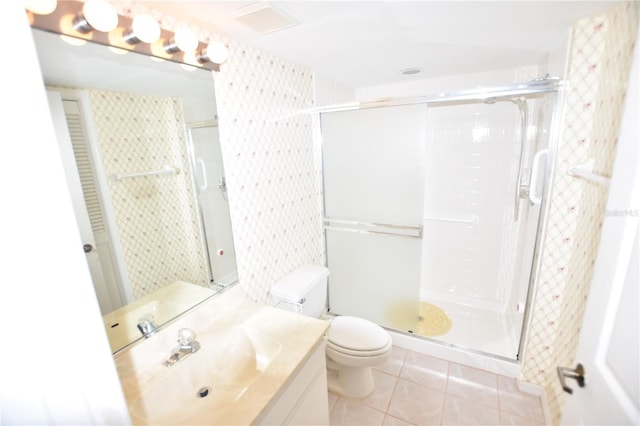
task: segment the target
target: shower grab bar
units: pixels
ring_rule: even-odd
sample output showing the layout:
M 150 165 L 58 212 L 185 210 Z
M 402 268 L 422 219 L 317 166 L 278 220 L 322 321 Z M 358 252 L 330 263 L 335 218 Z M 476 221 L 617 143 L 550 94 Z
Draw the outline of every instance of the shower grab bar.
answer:
M 533 160 L 531 178 L 529 186 L 529 198 L 532 204 L 541 205 L 542 195 L 538 190 L 538 182 L 541 169 L 541 158 L 546 156 L 549 150 L 543 149 L 536 153 Z M 546 162 L 542 164 L 546 165 Z
M 340 219 L 324 218 L 325 229 L 340 230 L 373 234 L 380 234 L 398 236 L 403 236 L 417 238 L 422 238 L 422 226 L 410 226 L 404 225 L 384 224 L 378 223 L 357 221 L 344 219 Z M 387 232 L 383 231 L 358 228 L 356 227 L 385 228 L 391 230 L 414 232 L 416 234 L 406 234 L 395 232 Z M 350 228 L 342 226 L 332 226 L 333 224 L 352 226 L 356 228 Z
M 201 158 L 197 158 L 197 161 L 200 166 L 201 170 L 202 180 L 203 181 L 201 185 L 200 186 L 200 191 L 206 191 L 208 188 L 208 179 L 206 166 L 204 160 Z
M 473 215 L 468 219 L 461 219 L 441 217 L 424 217 L 423 219 L 426 221 L 432 221 L 445 222 L 456 223 L 475 224 L 479 223 L 480 219 L 477 215 Z
M 399 237 L 405 237 L 409 238 L 422 239 L 422 231 L 421 227 L 419 231 L 416 235 L 390 232 L 370 230 L 368 230 L 357 228 L 353 228 L 337 227 L 329 225 L 325 225 L 325 230 L 329 230 L 342 231 L 348 232 L 365 234 L 374 235 L 385 235 Z
M 180 169 L 166 165 L 162 169 L 143 172 L 131 173 L 114 174 L 115 180 L 120 181 L 126 179 L 147 176 L 151 176 L 169 174 L 178 174 Z
M 581 178 L 590 182 L 596 183 L 605 186 L 609 186 L 610 182 L 610 178 L 596 173 L 593 170 L 595 163 L 595 159 L 591 159 L 586 162 L 582 164 L 569 167 L 567 172 L 571 177 Z

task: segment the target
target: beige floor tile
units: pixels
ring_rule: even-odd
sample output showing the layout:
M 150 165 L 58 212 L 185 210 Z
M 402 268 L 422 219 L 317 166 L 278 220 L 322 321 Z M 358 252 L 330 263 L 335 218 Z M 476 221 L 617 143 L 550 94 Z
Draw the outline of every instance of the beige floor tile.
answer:
M 500 424 L 506 426 L 518 426 L 539 425 L 543 425 L 545 424 L 544 420 L 537 420 L 524 418 L 513 414 L 502 411 L 500 414 Z
M 440 422 L 444 400 L 444 393 L 438 391 L 431 388 L 408 381 L 399 379 L 392 397 L 387 414 L 402 420 L 419 425 L 436 425 Z
M 500 420 L 499 411 L 480 404 L 479 405 L 468 399 L 458 398 L 447 394 L 445 401 L 442 420 L 442 425 L 498 425 Z
M 398 376 L 402 367 L 405 357 L 407 350 L 394 346 L 389 357 L 389 359 L 382 364 L 374 367 L 374 369 L 391 375 Z
M 446 387 L 448 368 L 448 361 L 411 351 L 407 351 L 402 369 L 400 373 L 400 378 L 422 385 L 444 392 Z
M 333 409 L 330 414 L 330 426 L 353 425 L 360 425 L 364 426 L 373 425 L 381 425 L 383 421 L 385 414 L 381 412 L 352 401 L 339 397 Z
M 338 395 L 335 394 L 331 392 L 328 392 L 328 400 L 329 412 L 331 412 L 335 405 L 338 399 Z
M 382 426 L 414 426 L 414 424 L 410 423 L 407 422 L 389 415 L 386 415 L 383 422 Z
M 449 373 L 446 391 L 447 395 L 467 399 L 479 404 L 485 405 L 490 408 L 498 410 L 499 406 L 498 403 L 497 376 L 492 373 L 457 364 L 451 363 L 449 367 Z
M 398 379 L 397 377 L 374 370 L 373 373 L 375 385 L 375 388 L 371 395 L 365 398 L 354 401 L 383 412 L 386 412 Z
M 536 422 L 540 422 L 544 423 L 544 413 L 540 396 L 533 395 L 516 390 L 515 391 L 499 390 L 498 395 L 499 397 L 500 411 L 517 415 L 517 416 L 530 419 Z

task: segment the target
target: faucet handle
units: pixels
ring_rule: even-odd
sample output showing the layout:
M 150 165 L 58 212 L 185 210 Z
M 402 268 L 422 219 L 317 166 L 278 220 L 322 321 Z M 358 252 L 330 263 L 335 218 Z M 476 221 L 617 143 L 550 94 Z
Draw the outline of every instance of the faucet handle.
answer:
M 189 346 L 194 342 L 196 337 L 196 333 L 192 330 L 188 328 L 183 328 L 178 331 L 178 342 L 182 347 Z

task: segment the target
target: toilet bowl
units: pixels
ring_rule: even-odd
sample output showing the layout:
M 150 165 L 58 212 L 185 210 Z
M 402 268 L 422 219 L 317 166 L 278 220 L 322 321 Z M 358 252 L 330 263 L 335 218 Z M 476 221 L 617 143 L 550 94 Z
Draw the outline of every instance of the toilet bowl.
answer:
M 358 398 L 365 397 L 374 390 L 375 385 L 371 367 L 383 363 L 389 356 L 392 346 L 391 337 L 383 328 L 372 322 L 361 318 L 350 316 L 338 316 L 328 320 L 331 322 L 327 336 L 326 352 L 328 373 L 328 385 L 330 390 L 341 395 Z M 322 318 L 326 310 L 327 280 L 329 273 L 327 268 L 315 265 L 304 265 L 290 273 L 274 284 L 271 289 L 273 306 L 317 318 Z
M 375 385 L 371 368 L 384 362 L 388 359 L 392 346 L 391 338 L 386 331 L 376 324 L 361 318 L 346 316 L 338 316 L 332 322 L 327 337 L 326 353 L 328 360 L 328 370 L 334 370 L 338 374 L 328 375 L 329 389 L 336 393 L 352 397 L 367 397 L 374 389 Z

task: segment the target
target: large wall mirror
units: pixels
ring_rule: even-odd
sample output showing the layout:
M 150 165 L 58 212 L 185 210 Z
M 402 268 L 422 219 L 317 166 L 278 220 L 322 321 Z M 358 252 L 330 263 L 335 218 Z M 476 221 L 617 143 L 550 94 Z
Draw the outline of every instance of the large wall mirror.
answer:
M 32 29 L 67 177 L 83 244 L 92 277 L 113 353 L 139 339 L 152 335 L 158 327 L 238 281 L 218 129 L 212 71 L 121 50 L 83 40 L 65 38 L 57 34 Z

